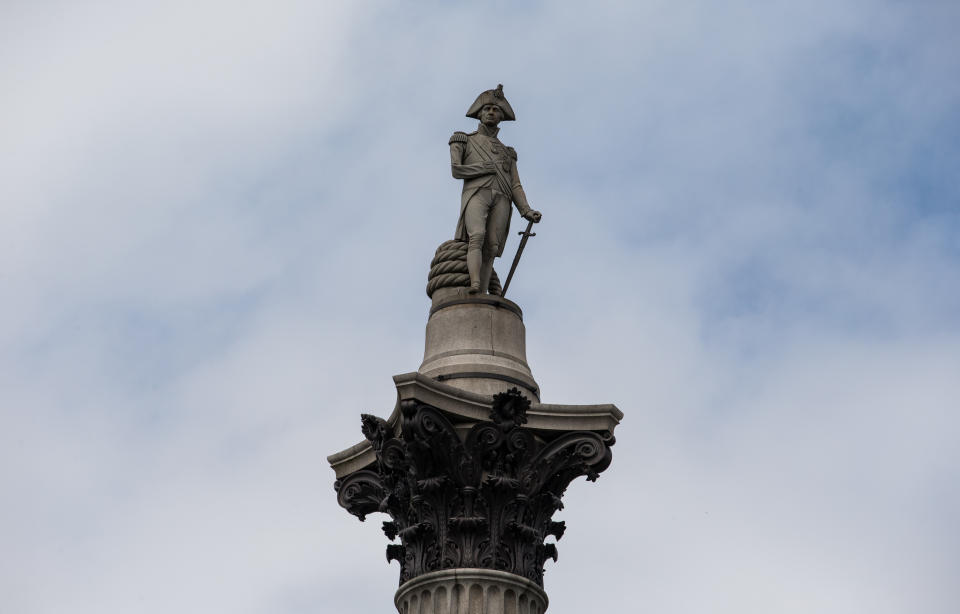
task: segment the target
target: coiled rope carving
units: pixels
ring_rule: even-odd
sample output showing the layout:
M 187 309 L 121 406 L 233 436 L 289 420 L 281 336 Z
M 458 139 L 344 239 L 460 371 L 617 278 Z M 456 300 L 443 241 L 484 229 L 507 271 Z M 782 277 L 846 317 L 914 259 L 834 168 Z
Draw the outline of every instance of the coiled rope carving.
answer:
M 467 243 L 459 240 L 449 240 L 441 244 L 437 249 L 431 264 L 426 290 L 428 297 L 432 297 L 433 293 L 440 288 L 453 287 L 469 287 L 470 279 L 466 261 Z M 491 294 L 501 294 L 502 288 L 498 277 L 495 271 L 491 275 L 489 290 Z

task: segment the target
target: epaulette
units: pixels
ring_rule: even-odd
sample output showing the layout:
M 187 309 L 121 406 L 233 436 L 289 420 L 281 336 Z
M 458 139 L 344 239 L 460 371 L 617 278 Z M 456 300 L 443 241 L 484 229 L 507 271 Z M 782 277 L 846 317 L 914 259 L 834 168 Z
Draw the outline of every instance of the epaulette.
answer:
M 465 143 L 468 141 L 468 135 L 463 132 L 458 131 L 454 132 L 449 141 L 448 144 L 452 144 L 456 142 Z
M 509 155 L 516 161 L 518 160 L 518 157 L 516 152 L 514 148 L 508 146 L 506 149 Z

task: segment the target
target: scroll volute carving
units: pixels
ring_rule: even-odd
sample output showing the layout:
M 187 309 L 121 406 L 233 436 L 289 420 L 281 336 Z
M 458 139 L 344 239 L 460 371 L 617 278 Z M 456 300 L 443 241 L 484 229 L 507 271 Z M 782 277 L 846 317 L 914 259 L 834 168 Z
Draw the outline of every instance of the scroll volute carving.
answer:
M 426 572 L 448 568 L 489 568 L 507 571 L 530 579 L 542 586 L 544 561 L 557 558 L 556 544 L 543 542 L 549 535 L 560 540 L 565 530 L 565 523 L 552 521 L 553 514 L 562 507 L 562 496 L 571 481 L 582 474 L 592 481 L 610 465 L 612 439 L 593 432 L 567 432 L 546 443 L 523 426 L 531 403 L 516 388 L 494 396 L 489 421 L 474 425 L 462 440 L 450 420 L 439 409 L 411 400 L 400 403 L 400 433 L 396 437 L 386 421 L 371 415 L 362 415 L 362 430 L 376 453 L 376 468 L 358 471 L 337 482 L 339 504 L 361 519 L 375 510 L 389 514 L 392 520 L 384 523 L 384 533 L 391 541 L 399 537 L 401 543 L 389 545 L 387 559 L 401 562 L 401 583 Z

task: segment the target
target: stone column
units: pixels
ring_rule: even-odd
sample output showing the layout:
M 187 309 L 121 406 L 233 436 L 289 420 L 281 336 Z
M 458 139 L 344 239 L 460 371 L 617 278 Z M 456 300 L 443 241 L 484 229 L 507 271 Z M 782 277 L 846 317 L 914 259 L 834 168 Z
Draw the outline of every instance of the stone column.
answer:
M 548 600 L 546 593 L 533 582 L 518 576 L 500 571 L 484 569 L 451 569 L 424 574 L 404 584 L 395 594 L 395 604 L 400 614 L 541 614 L 547 610 Z
M 612 462 L 613 430 L 623 415 L 614 405 L 553 405 L 540 403 L 540 390 L 526 361 L 524 324 L 519 306 L 501 297 L 468 295 L 453 289 L 435 293 L 426 331 L 424 359 L 417 373 L 394 376 L 399 401 L 388 419 L 362 414 L 361 428 L 366 440 L 328 457 L 338 479 L 335 484 L 339 504 L 361 520 L 374 512 L 388 515 L 381 528 L 390 542 L 386 549 L 387 559 L 400 564 L 400 586 L 394 601 L 401 614 L 541 614 L 549 604 L 543 588 L 544 562 L 557 559 L 557 542 L 565 532 L 565 523 L 551 520 L 569 483 L 581 475 L 593 482 Z

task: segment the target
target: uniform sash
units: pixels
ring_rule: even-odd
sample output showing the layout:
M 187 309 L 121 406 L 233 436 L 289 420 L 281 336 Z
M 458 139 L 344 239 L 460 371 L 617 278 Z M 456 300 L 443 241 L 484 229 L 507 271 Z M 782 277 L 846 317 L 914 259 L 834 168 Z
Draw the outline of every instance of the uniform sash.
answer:
M 504 174 L 499 162 L 493 156 L 493 154 L 480 145 L 478 138 L 468 139 L 468 146 L 471 146 L 480 158 L 494 163 L 497 182 L 503 194 L 511 199 L 512 191 L 512 184 Z

